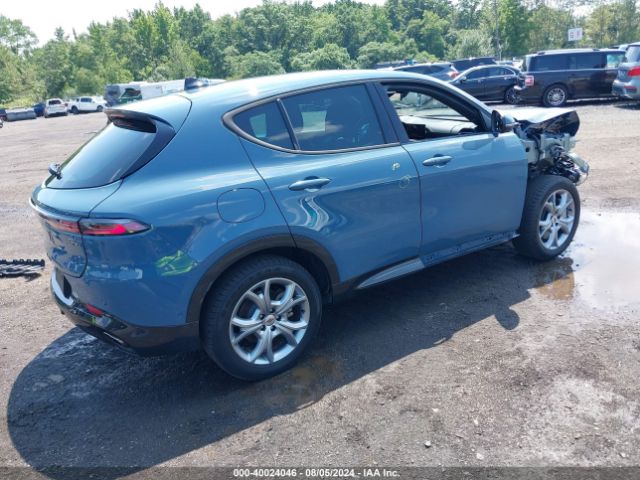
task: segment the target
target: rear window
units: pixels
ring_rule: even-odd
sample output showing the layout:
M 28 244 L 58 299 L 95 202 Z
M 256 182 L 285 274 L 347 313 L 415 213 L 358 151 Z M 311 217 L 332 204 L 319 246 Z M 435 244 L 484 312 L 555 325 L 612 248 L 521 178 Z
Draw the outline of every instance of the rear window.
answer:
M 61 171 L 61 178 L 51 177 L 46 184 L 48 188 L 88 188 L 106 185 L 120 179 L 143 155 L 150 147 L 156 136 L 155 126 L 150 123 L 130 123 L 127 128 L 110 123 L 91 140 L 74 153 L 63 165 Z
M 540 56 L 530 58 L 530 67 L 531 71 L 543 71 L 560 70 L 564 70 L 568 68 L 568 55 L 542 55 Z
M 57 100 L 51 100 L 48 102 L 50 106 L 51 105 L 58 105 L 62 103 L 61 100 L 55 99 Z
M 625 63 L 640 63 L 640 45 L 631 45 L 626 52 L 624 60 Z
M 248 135 L 266 143 L 284 148 L 292 149 L 293 147 L 289 133 L 279 108 L 274 102 L 258 106 L 242 112 L 236 115 L 234 119 L 235 124 Z

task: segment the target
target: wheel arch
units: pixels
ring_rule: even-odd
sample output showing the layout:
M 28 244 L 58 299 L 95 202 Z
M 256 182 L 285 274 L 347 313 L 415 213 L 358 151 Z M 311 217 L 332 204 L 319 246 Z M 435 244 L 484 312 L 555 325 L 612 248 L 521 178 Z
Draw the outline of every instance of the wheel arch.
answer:
M 290 259 L 304 266 L 318 283 L 325 303 L 332 302 L 334 284 L 339 284 L 340 280 L 336 264 L 332 256 L 326 249 L 316 242 L 306 237 L 282 234 L 254 240 L 228 252 L 211 266 L 200 279 L 190 298 L 187 313 L 187 322 L 199 322 L 201 317 L 202 309 L 205 299 L 214 287 L 216 283 L 225 273 L 239 262 L 260 254 L 276 254 Z

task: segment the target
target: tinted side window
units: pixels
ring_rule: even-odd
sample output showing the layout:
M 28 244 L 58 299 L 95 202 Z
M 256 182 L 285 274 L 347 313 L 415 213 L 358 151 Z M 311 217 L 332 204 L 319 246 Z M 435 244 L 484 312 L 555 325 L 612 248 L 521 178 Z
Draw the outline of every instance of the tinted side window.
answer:
M 640 62 L 640 45 L 632 45 L 626 51 L 624 60 L 627 64 L 628 63 Z
M 249 135 L 264 142 L 284 148 L 293 149 L 293 145 L 284 120 L 278 107 L 275 102 L 255 107 L 235 115 L 234 120 L 235 124 L 242 130 Z
M 360 85 L 327 89 L 288 97 L 282 100 L 292 125 L 294 133 L 301 150 L 311 151 L 336 150 L 381 145 L 385 142 L 375 111 L 365 87 Z
M 569 69 L 597 69 L 605 67 L 605 58 L 603 54 L 599 53 L 584 53 L 580 54 L 574 54 L 569 57 Z
M 466 78 L 470 80 L 473 79 L 483 78 L 488 76 L 488 72 L 489 73 L 487 69 L 483 69 L 481 70 L 477 70 L 473 71 L 466 75 Z
M 568 59 L 567 55 L 543 55 L 531 58 L 532 66 L 532 71 L 540 71 L 559 70 L 563 70 L 568 68 Z
M 495 67 L 491 69 L 491 75 L 493 76 L 497 76 L 514 75 L 514 72 L 508 69 L 500 67 Z
M 624 58 L 624 54 L 620 53 L 614 53 L 610 54 L 606 54 L 606 68 L 617 68 Z

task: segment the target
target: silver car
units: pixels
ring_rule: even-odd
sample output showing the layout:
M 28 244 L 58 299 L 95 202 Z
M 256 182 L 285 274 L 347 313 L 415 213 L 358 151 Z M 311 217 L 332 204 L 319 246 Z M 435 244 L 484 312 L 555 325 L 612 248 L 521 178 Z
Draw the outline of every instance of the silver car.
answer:
M 623 61 L 618 68 L 618 75 L 612 86 L 612 94 L 623 98 L 640 100 L 640 41 L 629 45 L 626 51 Z

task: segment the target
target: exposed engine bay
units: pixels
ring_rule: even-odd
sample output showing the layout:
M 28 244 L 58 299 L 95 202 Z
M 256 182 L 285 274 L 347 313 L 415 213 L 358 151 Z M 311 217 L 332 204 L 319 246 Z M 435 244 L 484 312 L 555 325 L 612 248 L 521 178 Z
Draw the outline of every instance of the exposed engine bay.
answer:
M 586 180 L 589 170 L 588 164 L 575 153 L 571 151 L 575 145 L 575 136 L 579 128 L 580 122 L 576 110 L 564 109 L 525 109 L 517 108 L 504 112 L 504 119 L 511 117 L 516 122 L 513 126 L 513 131 L 521 138 L 527 153 L 529 168 L 529 176 L 533 177 L 543 174 L 548 174 L 564 176 L 576 184 L 581 184 Z

